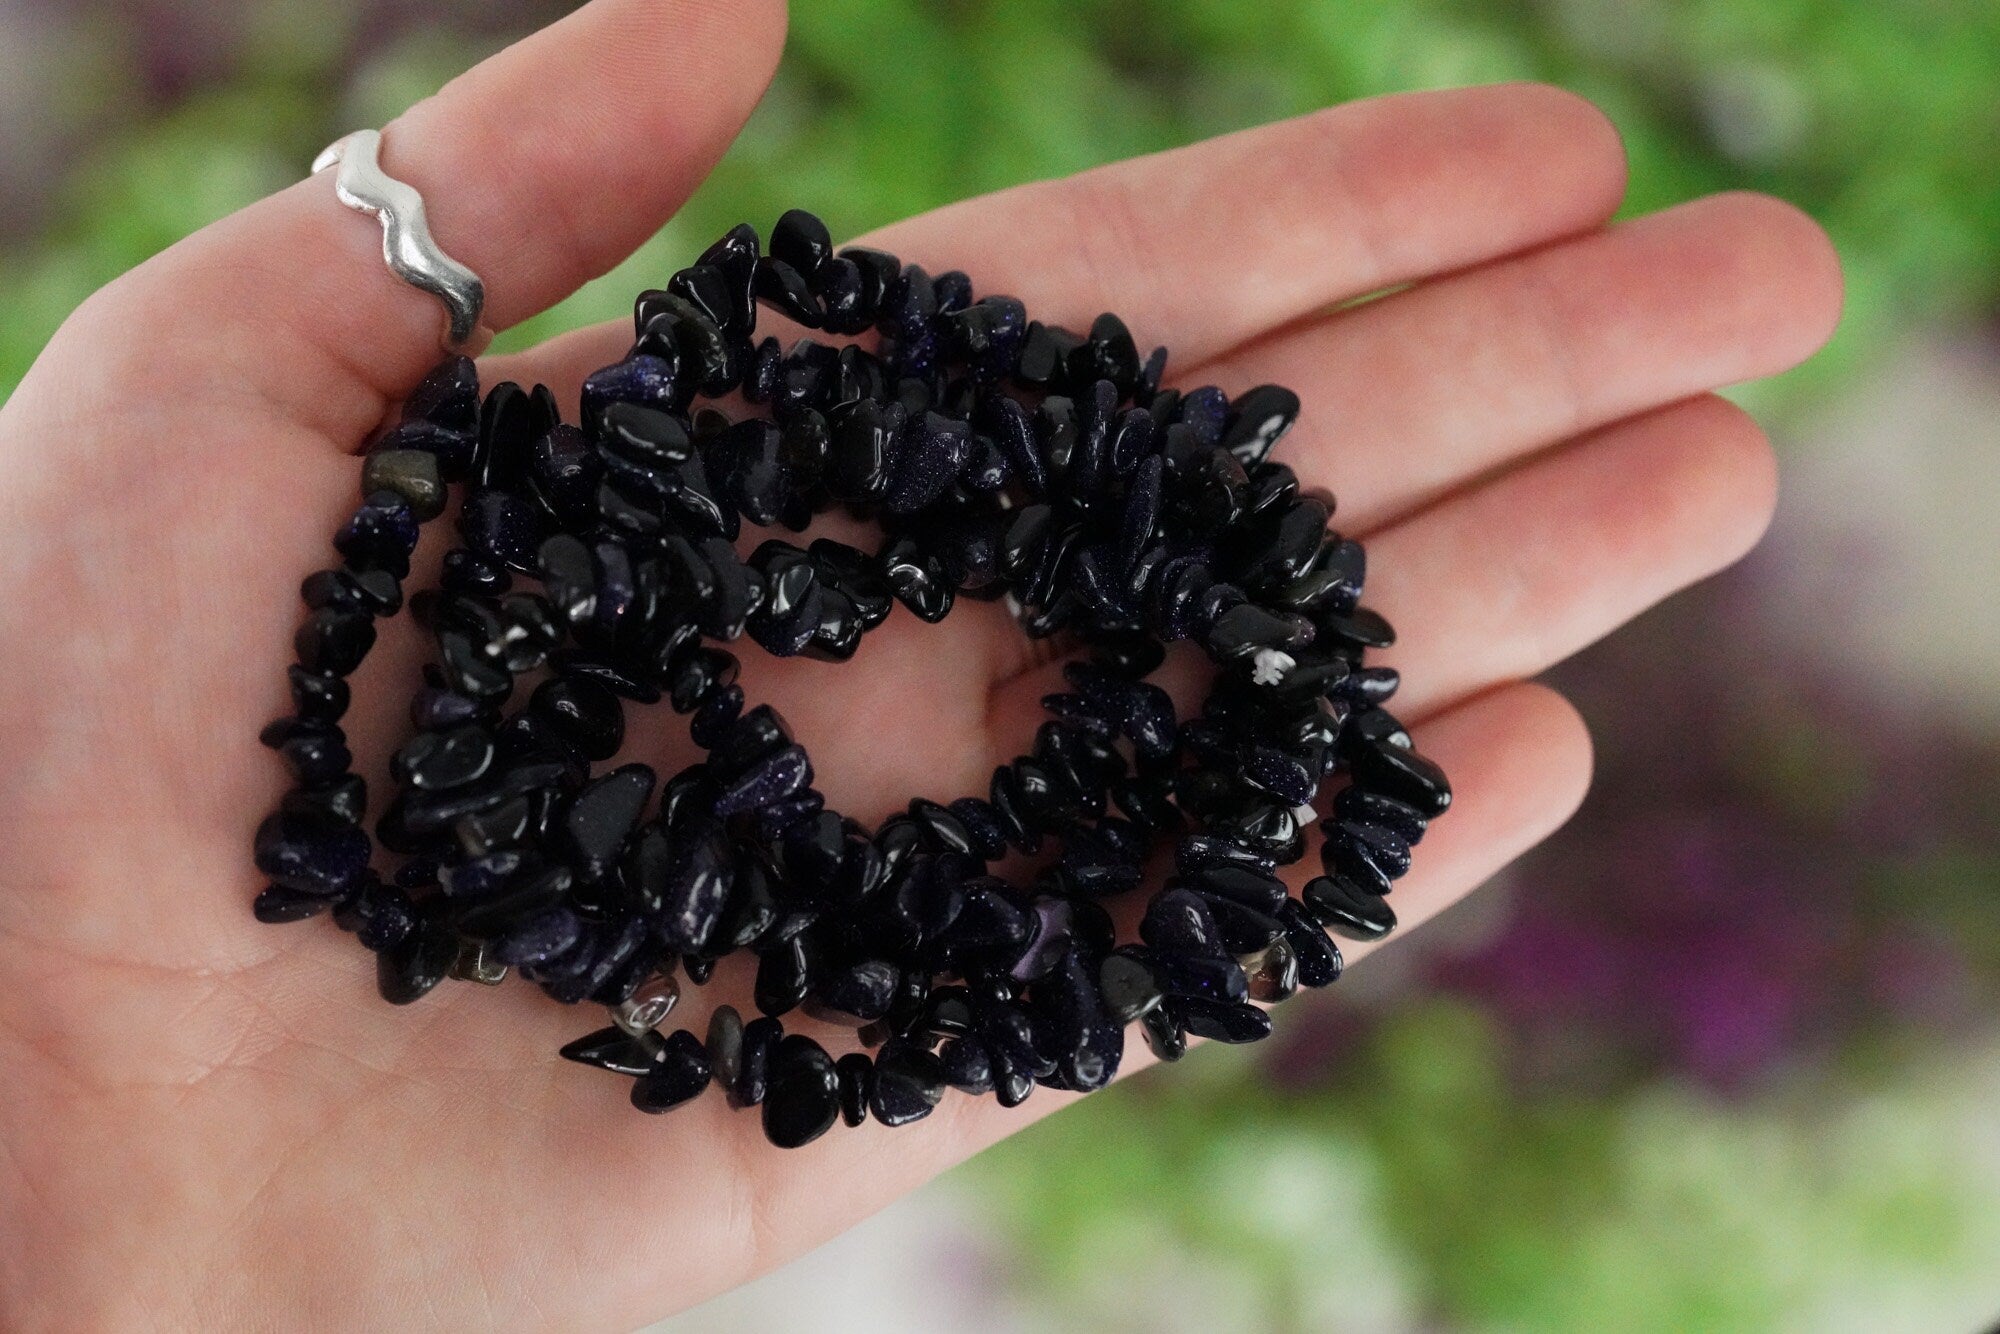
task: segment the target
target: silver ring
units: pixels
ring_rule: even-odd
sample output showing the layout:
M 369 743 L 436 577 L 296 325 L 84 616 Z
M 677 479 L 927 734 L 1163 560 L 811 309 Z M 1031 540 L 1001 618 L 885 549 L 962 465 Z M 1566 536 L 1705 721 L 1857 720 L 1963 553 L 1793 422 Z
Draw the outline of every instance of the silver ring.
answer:
M 448 328 L 444 343 L 447 350 L 481 351 L 492 335 L 480 323 L 484 300 L 484 285 L 474 272 L 445 253 L 430 234 L 422 195 L 413 187 L 384 173 L 379 163 L 380 131 L 364 128 L 335 141 L 313 161 L 314 175 L 338 164 L 335 184 L 337 197 L 346 207 L 378 217 L 382 225 L 384 258 L 391 270 L 404 281 L 439 298 L 447 308 Z

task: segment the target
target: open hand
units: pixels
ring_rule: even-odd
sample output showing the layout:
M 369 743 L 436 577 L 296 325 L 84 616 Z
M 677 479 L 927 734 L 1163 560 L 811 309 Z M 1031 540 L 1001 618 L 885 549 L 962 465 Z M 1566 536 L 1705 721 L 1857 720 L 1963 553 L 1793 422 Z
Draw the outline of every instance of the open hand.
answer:
M 448 984 L 408 1010 L 381 1003 L 370 958 L 323 920 L 281 930 L 251 921 L 250 834 L 284 785 L 256 730 L 281 712 L 297 588 L 356 496 L 357 451 L 436 358 L 437 306 L 386 272 L 375 227 L 336 204 L 322 177 L 301 183 L 192 237 L 96 294 L 60 331 L 0 417 L 0 1177 L 0 1326 L 33 1327 L 626 1327 L 689 1305 L 797 1254 L 1069 1097 L 1043 1089 L 1018 1112 L 954 1094 L 922 1125 L 842 1131 L 786 1154 L 713 1095 L 657 1120 L 630 1111 L 622 1081 L 557 1059 L 557 1046 L 598 1023 L 525 987 Z M 1173 352 L 1173 382 L 1293 386 L 1307 407 L 1279 456 L 1340 497 L 1339 527 L 1370 544 L 1370 601 L 1399 627 L 1400 714 L 1458 792 L 1395 899 L 1406 926 L 1446 906 L 1564 821 L 1586 788 L 1590 744 L 1570 705 L 1527 679 L 1752 545 L 1773 507 L 1774 459 L 1757 426 L 1710 390 L 1792 366 L 1829 335 L 1840 303 L 1838 265 L 1811 221 L 1765 197 L 1717 196 L 1613 227 L 1625 169 L 1616 133 L 1594 108 L 1554 88 L 1515 86 L 1382 98 L 951 206 L 867 239 L 1077 328 L 1105 309 Z M 425 191 L 438 240 L 486 279 L 489 321 L 504 329 L 608 269 L 672 214 L 731 141 L 778 60 L 785 18 L 778 0 L 598 0 L 463 77 L 386 129 L 384 167 Z M 1054 677 L 999 608 L 980 604 L 930 628 L 899 611 L 844 669 L 746 654 L 746 688 L 791 719 L 839 808 L 871 819 L 909 798 L 970 793 L 1028 741 Z M 405 619 L 358 676 L 349 735 L 377 766 L 399 739 L 423 646 Z M 581 331 L 482 367 L 483 378 L 548 382 L 573 413 L 581 377 L 625 352 L 625 326 Z M 665 710 L 636 716 L 630 753 L 672 772 L 685 728 Z M 747 974 L 727 966 L 675 1016 L 699 1032 L 715 999 L 746 1006 Z

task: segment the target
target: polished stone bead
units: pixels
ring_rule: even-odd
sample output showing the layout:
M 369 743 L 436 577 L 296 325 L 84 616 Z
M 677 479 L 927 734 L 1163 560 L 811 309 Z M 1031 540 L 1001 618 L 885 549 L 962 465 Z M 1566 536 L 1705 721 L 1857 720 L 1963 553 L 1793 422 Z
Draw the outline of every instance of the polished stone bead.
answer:
M 718 838 L 705 838 L 685 850 L 676 862 L 664 894 L 655 929 L 669 946 L 687 952 L 706 950 L 717 937 L 731 905 L 731 894 L 737 875 L 737 864 L 727 844 Z
M 1344 960 L 1338 948 L 1297 900 L 1289 900 L 1276 914 L 1285 927 L 1286 941 L 1296 959 L 1299 984 L 1309 988 L 1325 987 L 1337 981 L 1344 969 Z
M 901 263 L 897 257 L 879 249 L 849 246 L 839 251 L 839 257 L 852 261 L 856 265 L 861 277 L 861 306 L 871 319 L 880 312 L 883 304 L 901 271 Z
M 788 510 L 790 482 L 783 460 L 784 434 L 776 423 L 753 417 L 732 425 L 709 446 L 711 471 L 729 502 L 751 523 L 766 527 L 779 523 Z
M 1241 772 L 1245 780 L 1294 805 L 1309 805 L 1317 792 L 1321 775 L 1317 766 L 1275 747 L 1257 745 L 1250 747 L 1243 759 Z
M 747 625 L 751 637 L 774 656 L 794 656 L 804 649 L 818 630 L 822 617 L 822 591 L 816 566 L 807 554 L 786 543 L 770 540 L 753 553 L 752 564 L 762 573 L 767 597 Z
M 729 283 L 729 306 L 736 320 L 729 326 L 731 332 L 746 336 L 754 326 L 754 310 L 751 300 L 751 284 L 754 267 L 760 248 L 756 229 L 745 222 L 733 227 L 700 255 L 696 264 L 716 270 Z
M 295 633 L 294 643 L 299 665 L 307 671 L 327 676 L 344 677 L 357 668 L 375 642 L 376 633 L 372 618 L 365 612 L 339 610 L 329 607 L 313 612 Z
M 1098 316 L 1092 324 L 1087 338 L 1068 357 L 1068 373 L 1072 382 L 1079 384 L 1107 381 L 1113 385 L 1120 397 L 1127 397 L 1137 388 L 1141 369 L 1140 354 L 1129 330 L 1121 319 L 1114 314 L 1106 313 Z
M 569 896 L 575 878 L 567 867 L 556 865 L 529 866 L 507 874 L 501 881 L 473 897 L 460 882 L 466 867 L 480 861 L 513 857 L 512 851 L 492 852 L 448 871 L 452 924 L 459 933 L 477 941 L 488 941 L 511 935 L 523 926 L 564 903 Z
M 459 530 L 468 547 L 511 569 L 527 573 L 534 573 L 536 553 L 544 537 L 542 518 L 534 508 L 514 494 L 490 488 L 479 488 L 470 493 L 461 509 L 458 520 Z
M 1038 321 L 1030 321 L 1024 333 L 1020 358 L 1015 373 L 1022 383 L 1033 388 L 1060 389 L 1067 385 L 1069 360 L 1084 344 L 1082 336 L 1057 326 L 1047 326 Z
M 972 458 L 972 438 L 968 424 L 931 411 L 911 416 L 899 434 L 889 465 L 889 482 L 882 497 L 883 506 L 892 513 L 911 514 L 937 502 Z
M 723 789 L 717 799 L 715 809 L 717 815 L 723 817 L 756 810 L 792 797 L 811 784 L 814 771 L 803 747 L 792 745 L 776 751 L 753 763 Z
M 726 1088 L 732 1106 L 740 1108 L 759 1104 L 765 1099 L 769 1086 L 772 1056 L 784 1034 L 781 1025 L 774 1018 L 760 1017 L 743 1024 L 736 1082 Z
M 964 797 L 953 800 L 946 809 L 966 833 L 971 852 L 982 860 L 990 861 L 999 859 L 1007 853 L 1007 843 L 1005 832 L 988 802 L 975 797 Z
M 694 712 L 689 724 L 689 734 L 695 744 L 704 748 L 712 747 L 722 737 L 741 712 L 746 696 L 740 686 L 730 685 L 711 693 Z
M 337 725 L 308 719 L 287 718 L 278 720 L 267 726 L 259 736 L 264 744 L 278 751 L 299 783 L 310 787 L 333 781 L 346 773 L 353 761 L 343 733 Z
M 711 1060 L 716 1083 L 726 1091 L 736 1088 L 741 1075 L 745 1027 L 737 1010 L 732 1005 L 718 1005 L 711 1013 L 705 1045 Z
M 657 1033 L 631 1034 L 614 1025 L 591 1032 L 564 1045 L 558 1052 L 562 1058 L 618 1074 L 637 1076 L 645 1075 L 667 1044 Z
M 585 675 L 567 675 L 551 678 L 537 687 L 530 701 L 530 710 L 585 759 L 594 762 L 610 759 L 622 745 L 625 733 L 624 710 L 617 696 L 604 684 Z
M 479 780 L 491 767 L 496 753 L 492 737 L 482 727 L 464 726 L 450 731 L 421 733 L 398 751 L 392 764 L 392 772 L 398 780 L 418 789 L 431 791 L 463 786 Z
M 1358 607 L 1346 615 L 1322 614 L 1316 622 L 1321 640 L 1330 645 L 1343 645 L 1352 649 L 1383 649 L 1393 646 L 1396 637 L 1393 628 L 1383 617 L 1368 608 Z
M 823 265 L 814 284 L 823 303 L 823 326 L 830 332 L 838 334 L 857 334 L 869 328 L 873 321 L 874 309 L 864 301 L 864 274 L 857 263 L 843 256 L 835 256 Z
M 987 1046 L 978 1037 L 966 1035 L 952 1038 L 945 1042 L 938 1053 L 946 1085 L 977 1097 L 993 1090 L 995 1081 L 993 1060 Z
M 1407 804 L 1425 819 L 1434 819 L 1450 807 L 1452 795 L 1448 780 L 1437 765 L 1416 751 L 1392 744 L 1362 744 L 1350 750 L 1349 759 L 1357 786 Z
M 1230 1044 L 1257 1042 L 1268 1037 L 1272 1030 L 1272 1020 L 1267 1012 L 1247 1003 L 1218 1002 L 1197 998 L 1184 998 L 1176 1002 L 1182 1022 L 1190 1035 Z
M 255 837 L 255 861 L 260 872 L 288 889 L 329 898 L 337 897 L 358 881 L 367 867 L 372 847 L 367 834 L 348 822 L 301 812 L 281 811 L 264 819 Z
M 1221 438 L 1221 443 L 1247 467 L 1263 461 L 1276 443 L 1294 424 L 1300 410 L 1300 401 L 1294 391 L 1275 385 L 1262 385 L 1240 394 L 1231 404 L 1227 423 Z
M 1241 1001 L 1247 997 L 1247 977 L 1235 958 L 1225 955 L 1208 956 L 1160 950 L 1152 961 L 1168 993 L 1177 997 L 1194 996 L 1226 1001 Z
M 423 449 L 377 449 L 367 457 L 362 474 L 363 494 L 386 491 L 399 495 L 404 499 L 419 522 L 434 518 L 443 511 L 446 495 L 436 455 Z
M 630 1095 L 634 1107 L 643 1112 L 662 1113 L 693 1099 L 708 1087 L 711 1079 L 711 1060 L 701 1042 L 691 1033 L 682 1028 L 667 1036 L 655 1061 L 633 1082 Z
M 1226 899 L 1266 914 L 1275 914 L 1286 901 L 1287 893 L 1283 882 L 1261 865 L 1221 862 L 1186 873 L 1188 885 L 1208 896 Z
M 401 414 L 403 422 L 424 421 L 449 430 L 469 432 L 476 428 L 479 405 L 479 382 L 475 363 L 467 356 L 449 356 L 429 372 L 404 401 Z
M 1147 957 L 1128 951 L 1119 951 L 1106 956 L 1099 967 L 1098 978 L 1104 1003 L 1111 1017 L 1120 1024 L 1133 1022 L 1163 1002 L 1166 992 L 1159 974 Z
M 1281 937 L 1261 950 L 1240 956 L 1237 961 L 1246 974 L 1249 999 L 1267 1003 L 1283 1002 L 1295 994 L 1301 984 L 1300 962 L 1286 937 Z
M 754 280 L 754 291 L 756 298 L 795 323 L 808 328 L 819 328 L 822 322 L 820 307 L 805 277 L 790 262 L 766 255 L 757 261 Z
M 739 304 L 741 297 L 728 275 L 719 267 L 699 262 L 676 273 L 669 281 L 667 290 L 691 303 L 719 327 L 736 334 L 747 334 L 754 326 L 754 316 L 747 306 Z
M 1271 611 L 1252 603 L 1243 601 L 1218 616 L 1208 630 L 1206 641 L 1211 652 L 1220 662 L 1246 659 L 1266 650 L 1284 651 L 1299 648 L 1311 642 L 1314 632 L 1312 622 L 1296 615 Z
M 901 1039 L 890 1039 L 874 1058 L 874 1075 L 869 1101 L 870 1109 L 877 1120 L 889 1127 L 905 1125 L 928 1116 L 942 1098 L 946 1085 L 945 1069 L 938 1057 L 921 1047 Z
M 643 764 L 627 764 L 591 781 L 577 794 L 562 817 L 561 826 L 569 854 L 575 859 L 576 868 L 587 880 L 601 879 L 613 866 L 626 839 L 633 830 L 657 779 L 653 769 Z
M 908 415 L 900 404 L 884 405 L 865 400 L 833 410 L 829 420 L 832 437 L 825 484 L 834 497 L 849 503 L 879 499 L 889 484 L 889 460 Z
M 425 914 L 400 942 L 377 955 L 377 980 L 379 993 L 389 1003 L 399 1005 L 412 1003 L 425 995 L 446 978 L 457 961 L 460 947 L 458 940 L 437 915 Z
M 280 924 L 304 920 L 322 912 L 330 906 L 331 900 L 321 895 L 305 892 L 282 885 L 273 884 L 260 891 L 253 902 L 253 913 L 258 921 L 269 924 Z
M 511 587 L 512 577 L 502 565 L 486 556 L 462 547 L 458 547 L 446 552 L 442 562 L 440 586 L 447 592 L 464 595 L 499 595 Z
M 781 1039 L 770 1059 L 769 1087 L 762 1104 L 763 1129 L 770 1142 L 780 1148 L 798 1148 L 816 1139 L 832 1127 L 840 1108 L 840 1083 L 834 1060 L 813 1040 L 796 1034 Z
M 346 682 L 337 676 L 311 671 L 295 664 L 287 668 L 291 697 L 297 714 L 302 718 L 332 723 L 344 716 L 350 701 L 350 690 Z
M 1351 786 L 1338 792 L 1334 799 L 1334 815 L 1343 820 L 1365 821 L 1392 830 L 1407 843 L 1413 845 L 1420 842 L 1428 826 L 1428 821 L 1414 807 L 1392 798 Z
M 866 1121 L 874 1082 L 874 1065 L 868 1054 L 856 1052 L 843 1055 L 834 1063 L 839 1083 L 840 1112 L 843 1122 L 850 1127 L 858 1127 Z
M 472 467 L 477 442 L 473 430 L 449 430 L 425 421 L 404 422 L 388 432 L 375 445 L 375 452 L 415 452 L 432 456 L 439 482 L 448 483 L 464 478 Z
M 1158 893 L 1148 906 L 1140 925 L 1141 938 L 1156 950 L 1184 955 L 1218 957 L 1231 953 L 1224 944 L 1220 927 L 1207 901 L 1200 895 L 1188 889 L 1170 888 Z
M 820 982 L 805 1003 L 806 1013 L 828 1022 L 858 1026 L 883 1018 L 888 1013 L 902 979 L 901 969 L 883 960 L 865 960 L 833 972 Z
M 740 669 L 739 661 L 729 652 L 708 647 L 701 647 L 675 658 L 665 680 L 670 705 L 677 713 L 690 713 L 713 694 L 734 684 Z
M 561 907 L 554 907 L 537 914 L 516 926 L 493 944 L 493 956 L 499 963 L 520 966 L 542 964 L 571 950 L 582 937 L 582 924 L 571 910 Z
M 408 575 L 410 554 L 418 542 L 419 526 L 407 500 L 393 491 L 382 490 L 368 493 L 363 502 L 335 535 L 334 546 L 350 565 L 358 569 L 375 568 L 386 570 L 399 579 Z
M 1123 1041 L 1122 1028 L 1106 1010 L 1094 973 L 1078 949 L 1071 949 L 1049 975 L 1036 983 L 1033 993 L 1038 1015 L 1053 1047 L 1057 1073 L 1067 1088 L 1088 1092 L 1107 1085 L 1115 1075 L 1122 1059 Z
M 346 825 L 359 825 L 366 811 L 366 784 L 361 776 L 349 773 L 322 784 L 296 789 L 286 794 L 281 804 L 282 812 L 313 820 L 323 820 Z
M 604 464 L 586 436 L 575 427 L 560 425 L 538 438 L 529 452 L 528 477 L 534 494 L 553 517 L 566 526 L 584 526 L 594 515 L 595 496 L 603 479 Z
M 821 268 L 834 253 L 826 225 L 815 215 L 805 210 L 793 208 L 782 214 L 770 233 L 769 250 L 771 255 L 793 267 L 807 280 L 815 280 Z
M 1142 1036 L 1148 1048 L 1158 1060 L 1167 1063 L 1178 1061 L 1186 1052 L 1187 1040 L 1181 1025 L 1180 1012 L 1177 1003 L 1169 1002 L 1142 1015 L 1140 1021 Z
M 502 665 L 493 661 L 465 634 L 447 630 L 438 634 L 440 682 L 452 692 L 489 705 L 496 705 L 510 694 L 514 684 L 512 674 Z
M 512 381 L 497 384 L 488 393 L 481 407 L 478 431 L 478 442 L 473 462 L 471 480 L 475 487 L 511 490 L 517 487 L 526 475 L 529 451 L 536 436 L 536 413 L 528 393 Z
M 1321 828 L 1326 837 L 1321 850 L 1323 863 L 1329 874 L 1343 874 L 1377 893 L 1387 893 L 1392 882 L 1408 872 L 1412 859 L 1410 844 L 1392 829 L 1368 821 L 1336 818 L 1322 822 Z
M 1322 875 L 1309 881 L 1302 892 L 1302 901 L 1307 912 L 1323 926 L 1349 939 L 1368 941 L 1386 936 L 1396 925 L 1395 913 L 1385 899 L 1342 875 Z
M 812 986 L 814 970 L 810 951 L 803 935 L 791 938 L 763 952 L 759 958 L 754 990 L 755 1003 L 761 1013 L 775 1019 L 798 1007 Z
M 894 596 L 922 620 L 932 623 L 940 622 L 951 608 L 955 591 L 940 559 L 927 551 L 910 536 L 894 537 L 885 546 L 880 557 L 885 577 Z
M 301 598 L 309 608 L 316 610 L 327 609 L 363 613 L 377 617 L 392 615 L 402 607 L 402 591 L 399 577 L 384 568 L 341 568 L 319 571 L 307 577 L 301 584 Z

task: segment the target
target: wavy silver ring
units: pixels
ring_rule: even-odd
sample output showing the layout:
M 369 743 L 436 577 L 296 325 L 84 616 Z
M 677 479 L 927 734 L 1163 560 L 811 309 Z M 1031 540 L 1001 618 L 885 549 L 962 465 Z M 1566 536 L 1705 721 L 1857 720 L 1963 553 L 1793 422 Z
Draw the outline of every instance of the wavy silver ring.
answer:
M 412 186 L 385 173 L 379 163 L 381 132 L 365 128 L 338 139 L 314 160 L 314 175 L 337 164 L 336 195 L 345 206 L 380 218 L 384 235 L 384 258 L 391 270 L 406 282 L 438 297 L 449 314 L 445 348 L 477 353 L 492 336 L 480 323 L 484 300 L 484 285 L 474 272 L 445 253 L 430 234 L 422 195 Z

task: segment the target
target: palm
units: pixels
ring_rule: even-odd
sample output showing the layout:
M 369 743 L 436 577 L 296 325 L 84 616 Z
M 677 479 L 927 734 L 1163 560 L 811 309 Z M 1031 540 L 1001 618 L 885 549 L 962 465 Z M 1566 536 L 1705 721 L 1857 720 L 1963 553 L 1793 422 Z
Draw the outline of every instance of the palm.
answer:
M 431 309 L 375 271 L 367 232 L 316 183 L 300 186 L 157 259 L 80 312 L 0 417 L 10 468 L 1 536 L 11 577 L 0 642 L 0 835 L 8 852 L 0 908 L 0 1216 L 31 1221 L 0 1257 L 0 1289 L 44 1321 L 92 1308 L 209 1325 L 279 1308 L 325 1323 L 628 1324 L 711 1293 L 810 1244 L 1063 1099 L 1046 1091 L 1020 1113 L 957 1097 L 917 1128 L 835 1134 L 797 1155 L 768 1151 L 754 1121 L 709 1098 L 658 1121 L 620 1107 L 618 1082 L 558 1061 L 553 1049 L 591 1022 L 521 987 L 448 986 L 407 1011 L 380 1004 L 364 954 L 321 925 L 274 931 L 249 921 L 248 833 L 281 784 L 253 732 L 284 705 L 281 667 L 297 587 L 353 496 L 355 446 L 425 366 Z M 1563 820 L 1587 781 L 1588 745 L 1566 704 L 1521 680 L 1745 549 L 1769 515 L 1769 457 L 1756 428 L 1705 390 L 1791 364 L 1825 336 L 1837 304 L 1837 274 L 1811 224 L 1767 201 L 1715 199 L 1604 232 L 1622 181 L 1616 145 L 1593 112 L 1550 91 L 1516 87 L 1363 104 L 1077 179 L 964 204 L 893 228 L 882 244 L 1022 296 L 1041 317 L 1078 324 L 1107 307 L 1176 352 L 1175 377 L 1235 389 L 1272 379 L 1300 389 L 1308 415 L 1284 449 L 1295 468 L 1341 493 L 1343 526 L 1371 539 L 1371 600 L 1402 628 L 1403 713 L 1453 775 L 1461 797 L 1398 898 L 1406 924 L 1436 911 Z M 725 42 L 698 6 L 602 0 L 418 110 L 391 134 L 390 166 L 428 188 L 443 240 L 486 275 L 503 322 L 548 304 L 655 227 L 728 141 L 773 57 L 781 18 L 753 4 Z M 847 669 L 753 659 L 745 683 L 804 734 L 835 804 L 860 816 L 969 791 L 1028 738 L 1049 677 L 993 608 L 969 608 L 935 628 L 898 615 Z M 504 180 L 474 173 L 480 125 L 521 112 L 532 82 L 592 68 L 641 11 L 662 55 L 708 41 L 708 65 L 665 89 L 634 60 L 580 92 L 676 134 L 677 153 L 629 162 L 624 131 L 515 136 L 521 170 Z M 361 756 L 385 755 L 422 646 L 401 621 L 359 677 L 350 729 Z M 621 354 L 624 334 L 599 329 L 487 368 L 487 376 L 547 381 L 572 402 L 582 373 Z M 633 754 L 672 769 L 685 731 L 664 709 L 635 722 Z M 1427 278 L 1413 291 L 1338 314 L 1322 313 L 1364 291 Z M 686 1012 L 743 994 L 745 977 L 726 968 Z M 559 193 L 570 233 L 524 245 Z M 615 188 L 573 202 L 593 172 Z

